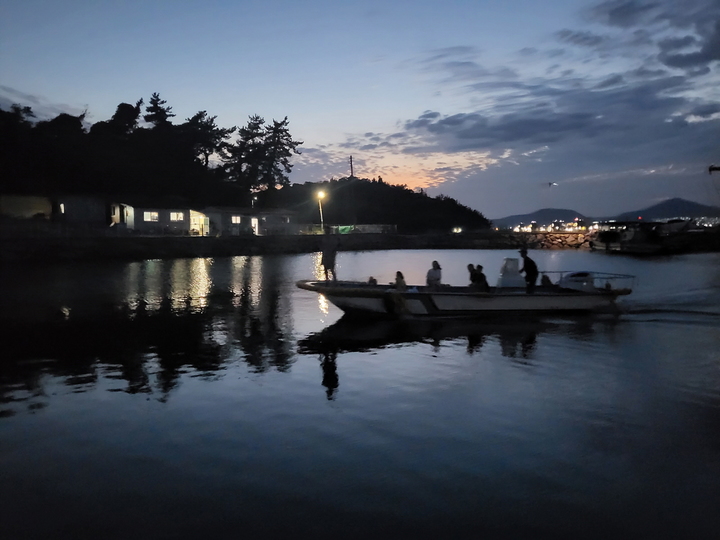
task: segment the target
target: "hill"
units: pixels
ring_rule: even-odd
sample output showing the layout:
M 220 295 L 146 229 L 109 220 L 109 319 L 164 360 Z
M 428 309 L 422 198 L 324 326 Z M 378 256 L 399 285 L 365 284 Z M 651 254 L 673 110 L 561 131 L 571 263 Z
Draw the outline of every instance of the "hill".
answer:
M 499 228 L 507 228 L 512 227 L 521 223 L 528 224 L 534 221 L 541 224 L 548 224 L 557 220 L 568 221 L 572 221 L 576 218 L 583 219 L 588 219 L 578 212 L 573 210 L 565 209 L 545 208 L 529 214 L 515 215 L 505 217 L 492 220 L 493 226 Z
M 303 223 L 320 223 L 317 193 L 323 191 L 325 195 L 322 201 L 324 224 L 331 225 L 373 224 L 395 224 L 399 233 L 413 234 L 433 232 L 449 232 L 454 228 L 461 228 L 466 231 L 488 229 L 491 223 L 479 212 L 461 204 L 454 199 L 445 196 L 431 197 L 421 191 L 413 191 L 407 187 L 385 183 L 381 178 L 370 180 L 351 177 L 326 182 L 295 184 L 276 190 L 266 190 L 257 194 L 259 208 L 283 208 L 295 211 L 297 221 Z
M 698 217 L 720 217 L 720 207 L 710 206 L 679 198 L 673 198 L 643 209 L 635 211 L 623 213 L 614 218 L 618 221 L 632 221 L 637 220 L 639 216 L 644 220 L 660 220 L 685 217 L 693 218 Z
M 585 216 L 573 210 L 547 208 L 528 214 L 514 215 L 491 220 L 494 227 L 503 228 L 511 227 L 520 223 L 528 224 L 534 221 L 542 224 L 546 224 L 556 220 L 572 221 L 577 217 L 586 221 L 604 221 L 608 220 L 625 221 L 636 221 L 640 216 L 644 220 L 654 221 L 685 217 L 689 218 L 706 217 L 720 217 L 720 207 L 710 206 L 679 198 L 673 198 L 643 209 L 623 213 L 616 216 L 606 217 L 597 217 Z

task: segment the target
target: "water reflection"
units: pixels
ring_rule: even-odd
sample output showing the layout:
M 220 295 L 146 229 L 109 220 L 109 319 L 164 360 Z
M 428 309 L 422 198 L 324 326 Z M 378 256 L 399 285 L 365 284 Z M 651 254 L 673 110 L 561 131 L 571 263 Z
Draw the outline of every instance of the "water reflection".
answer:
M 313 333 L 298 342 L 297 354 L 318 355 L 322 372 L 322 382 L 329 400 L 334 399 L 340 383 L 337 371 L 337 359 L 340 354 L 354 352 L 368 352 L 392 346 L 410 346 L 420 343 L 430 344 L 436 354 L 446 341 L 455 343 L 464 339 L 467 354 L 476 355 L 490 342 L 498 342 L 501 355 L 519 365 L 532 366 L 538 344 L 538 336 L 545 333 L 561 333 L 572 338 L 586 339 L 594 333 L 594 325 L 600 321 L 593 317 L 580 317 L 568 320 L 555 321 L 532 317 L 501 317 L 495 316 L 491 319 L 410 321 L 376 320 L 366 320 L 344 317 L 322 331 Z M 605 328 L 612 329 L 616 320 L 607 318 L 602 322 Z
M 498 340 L 501 346 L 502 355 L 509 358 L 531 358 L 536 347 L 538 333 L 562 331 L 571 335 L 588 335 L 593 332 L 593 324 L 597 320 L 590 318 L 579 318 L 558 322 L 538 318 L 496 317 L 490 319 L 448 320 L 361 320 L 345 317 L 321 331 L 309 335 L 298 343 L 298 352 L 302 354 L 323 354 L 327 352 L 363 352 L 399 344 L 427 343 L 437 347 L 447 340 L 466 339 L 468 353 L 477 353 L 490 338 Z
M 131 263 L 124 267 L 117 291 L 120 295 L 118 301 L 84 304 L 79 296 L 68 299 L 73 306 L 69 313 L 35 321 L 9 319 L 2 323 L 8 331 L 4 362 L 0 363 L 0 416 L 10 416 L 25 405 L 30 412 L 49 403 L 49 386 L 59 383 L 76 393 L 102 386 L 113 392 L 151 395 L 161 401 L 167 401 L 185 373 L 204 378 L 222 377 L 230 363 L 246 363 L 254 372 L 287 371 L 293 362 L 291 308 L 289 299 L 281 293 L 286 270 L 283 258 L 262 257 L 236 257 L 218 260 L 196 259 Z

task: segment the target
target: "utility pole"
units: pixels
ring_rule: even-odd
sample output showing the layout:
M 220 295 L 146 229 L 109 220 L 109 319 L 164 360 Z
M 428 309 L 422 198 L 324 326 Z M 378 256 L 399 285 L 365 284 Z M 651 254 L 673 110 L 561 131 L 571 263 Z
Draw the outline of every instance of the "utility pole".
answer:
M 357 214 L 355 204 L 356 204 L 354 190 L 354 184 L 356 180 L 354 176 L 353 158 L 352 155 L 349 157 L 350 169 L 350 175 L 348 188 L 349 194 L 349 209 L 348 207 L 349 220 L 352 225 L 357 224 Z

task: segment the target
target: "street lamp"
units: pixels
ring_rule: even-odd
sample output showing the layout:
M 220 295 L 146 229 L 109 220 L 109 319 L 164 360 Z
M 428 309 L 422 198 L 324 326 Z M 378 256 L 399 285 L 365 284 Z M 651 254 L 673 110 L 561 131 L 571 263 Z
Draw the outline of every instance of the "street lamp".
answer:
M 324 235 L 324 222 L 322 206 L 322 200 L 325 196 L 325 195 L 324 191 L 319 191 L 317 194 L 319 206 L 319 210 L 321 223 L 321 228 Z

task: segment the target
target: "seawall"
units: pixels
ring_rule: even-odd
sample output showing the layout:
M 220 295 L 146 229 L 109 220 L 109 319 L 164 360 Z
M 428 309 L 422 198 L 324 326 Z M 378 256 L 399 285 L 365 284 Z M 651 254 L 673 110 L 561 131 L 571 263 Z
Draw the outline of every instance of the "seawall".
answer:
M 5 263 L 17 261 L 33 261 L 38 262 L 88 260 L 132 260 L 231 256 L 244 255 L 306 253 L 320 251 L 324 237 L 320 235 L 217 237 L 157 236 L 131 236 L 98 236 L 76 237 L 68 236 L 0 237 L 0 261 Z M 525 246 L 532 249 L 584 249 L 589 247 L 588 235 L 573 233 L 520 233 L 488 231 L 469 234 L 439 234 L 417 235 L 383 234 L 353 234 L 337 236 L 340 251 L 357 251 L 415 249 L 507 249 Z

